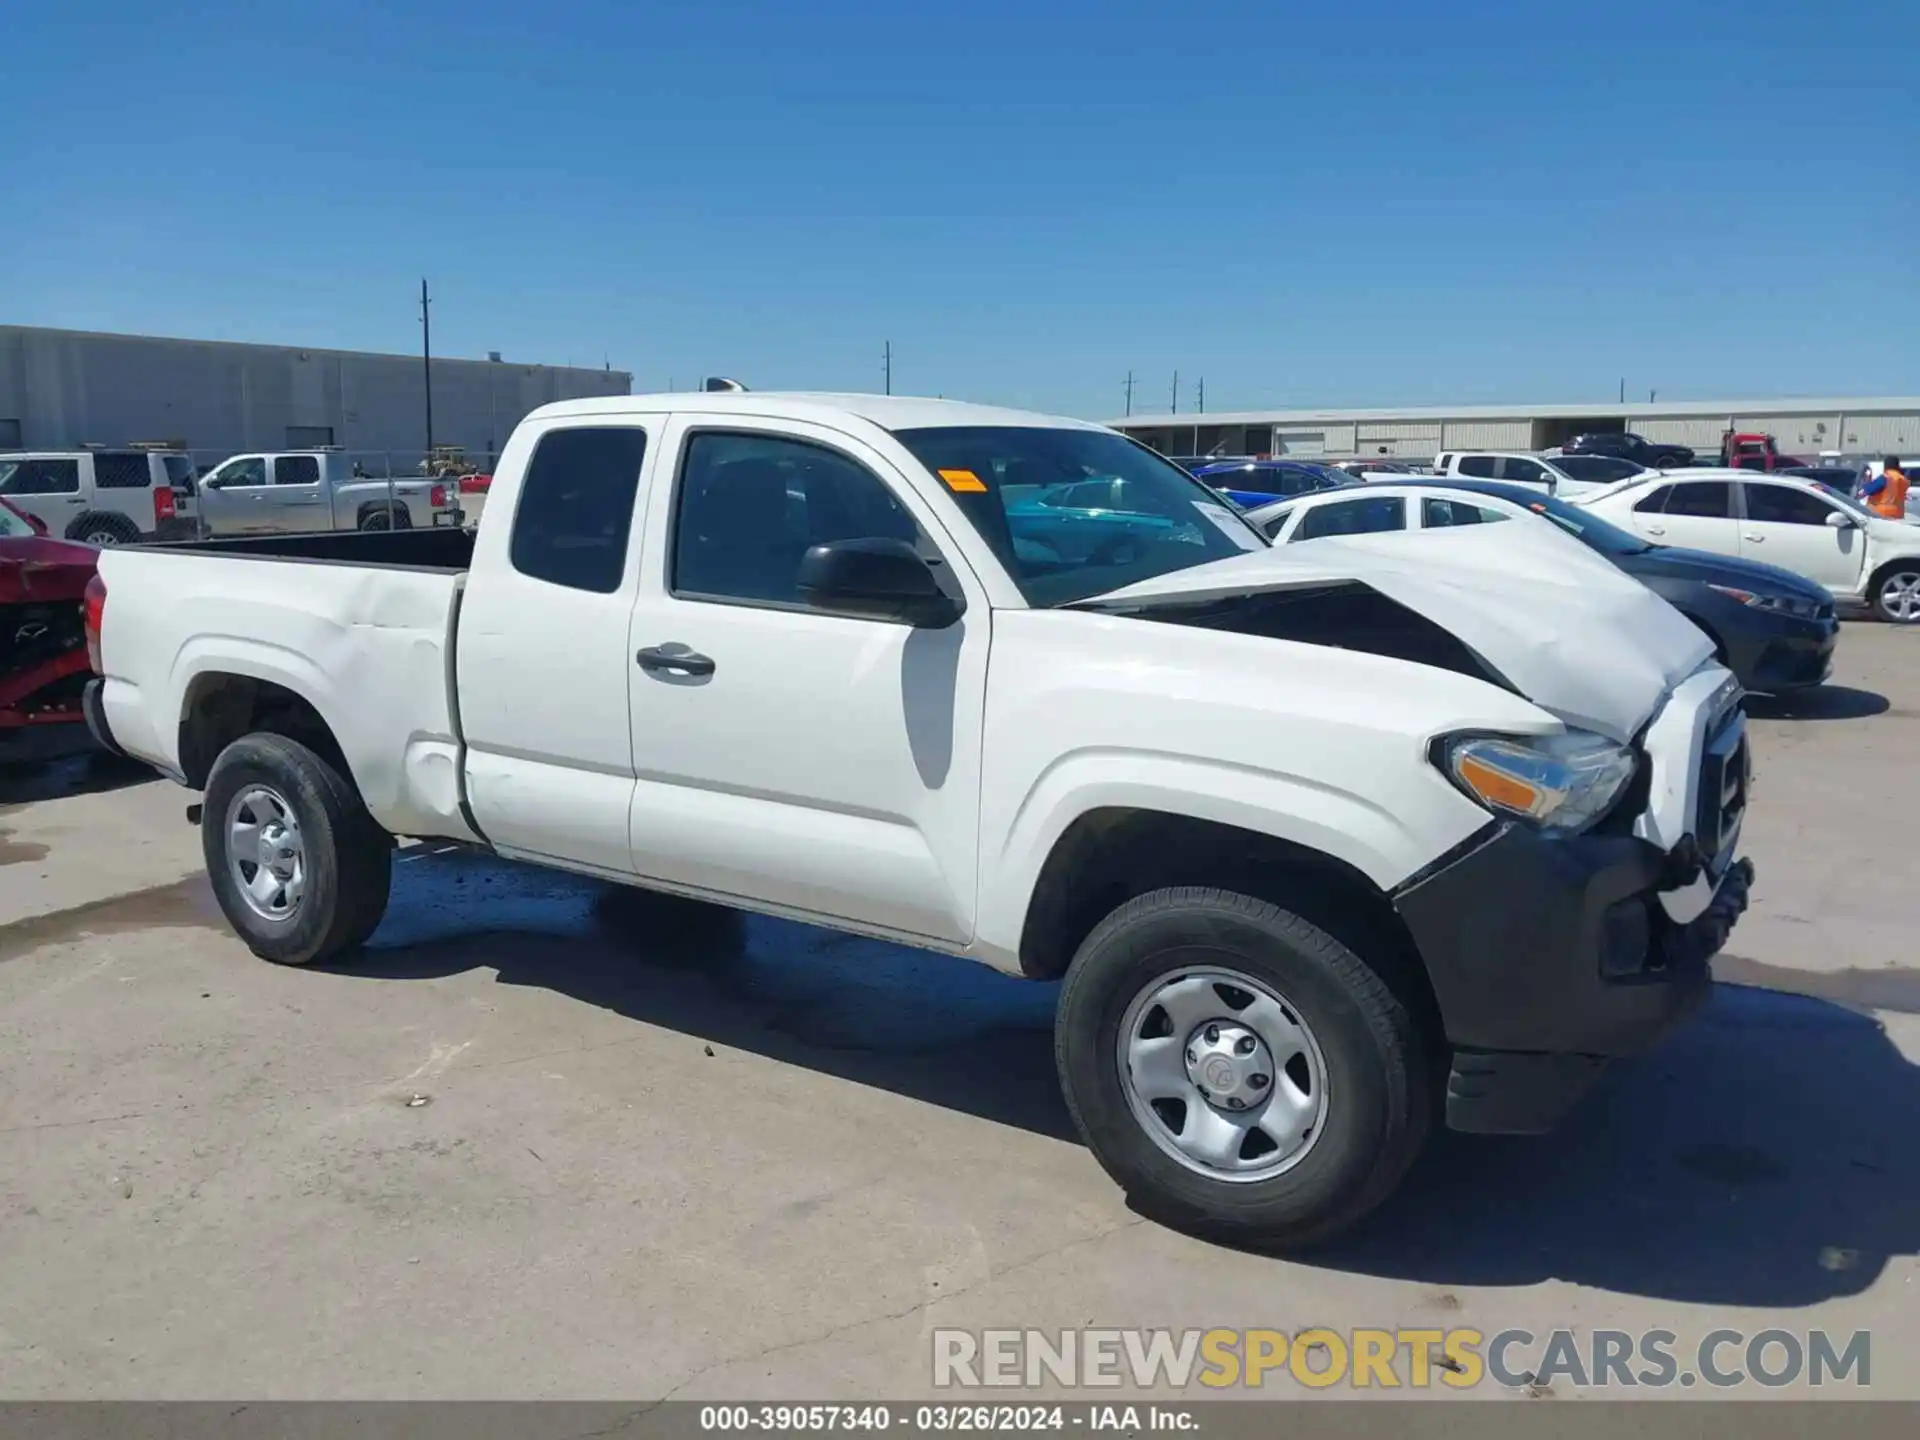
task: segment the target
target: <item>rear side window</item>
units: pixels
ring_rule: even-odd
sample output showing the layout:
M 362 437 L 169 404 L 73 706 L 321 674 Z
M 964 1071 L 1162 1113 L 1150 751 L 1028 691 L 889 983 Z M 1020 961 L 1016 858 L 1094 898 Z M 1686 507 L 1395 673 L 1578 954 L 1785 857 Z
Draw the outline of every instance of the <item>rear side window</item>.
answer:
M 521 485 L 510 543 L 510 563 L 522 574 L 557 585 L 597 593 L 614 593 L 621 584 L 646 441 L 645 431 L 632 427 L 584 427 L 550 430 L 537 443 Z
M 146 489 L 151 487 L 151 475 L 148 457 L 141 453 L 99 453 L 94 456 L 94 471 L 96 487 L 103 489 Z
M 1503 521 L 1510 517 L 1501 512 L 1458 500 L 1423 498 L 1422 503 L 1422 526 L 1428 529 L 1453 527 Z
M 1457 473 L 1469 477 L 1491 479 L 1496 477 L 1497 457 L 1486 455 L 1468 455 L 1460 458 L 1457 465 Z
M 173 488 L 190 494 L 195 491 L 197 475 L 196 467 L 191 458 L 181 455 L 171 455 L 163 457 L 165 470 L 169 484 Z
M 295 455 L 276 458 L 273 465 L 273 484 L 278 485 L 310 485 L 318 483 L 320 475 L 317 457 L 304 455 Z
M 1731 516 L 1731 487 L 1725 482 L 1686 482 L 1674 486 L 1665 508 L 1665 514 L 1706 518 L 1727 518 Z
M 1399 497 L 1372 497 L 1320 505 L 1305 515 L 1290 537 L 1290 541 L 1336 536 L 1348 536 L 1399 530 L 1405 525 L 1405 502 Z
M 24 459 L 14 463 L 0 458 L 0 494 L 22 496 L 77 493 L 80 487 L 78 461 L 73 459 Z

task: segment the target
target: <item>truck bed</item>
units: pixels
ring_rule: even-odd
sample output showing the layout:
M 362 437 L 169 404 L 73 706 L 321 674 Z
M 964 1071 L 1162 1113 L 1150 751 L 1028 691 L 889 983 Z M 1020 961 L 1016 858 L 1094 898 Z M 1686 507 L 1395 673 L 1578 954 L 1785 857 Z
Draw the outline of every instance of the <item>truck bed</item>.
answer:
M 125 548 L 273 560 L 461 573 L 470 566 L 476 535 L 458 527 L 372 531 L 327 531 L 214 538 Z
M 101 552 L 98 571 L 105 586 L 102 705 L 118 744 L 170 774 L 182 774 L 178 731 L 213 686 L 242 681 L 279 687 L 311 704 L 335 739 L 374 818 L 396 834 L 472 838 L 460 809 L 460 737 L 451 683 L 455 626 L 475 537 L 456 529 L 253 536 L 174 544 L 119 546 Z

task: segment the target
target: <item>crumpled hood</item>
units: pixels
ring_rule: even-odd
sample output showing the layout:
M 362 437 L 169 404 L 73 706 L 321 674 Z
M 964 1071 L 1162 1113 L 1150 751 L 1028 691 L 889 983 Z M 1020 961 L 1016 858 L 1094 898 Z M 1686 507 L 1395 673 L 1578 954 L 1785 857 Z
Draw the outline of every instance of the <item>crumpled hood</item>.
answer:
M 1567 724 L 1626 742 L 1638 731 L 1672 687 L 1712 656 L 1713 644 L 1693 624 L 1652 591 L 1576 540 L 1545 529 L 1522 536 L 1509 523 L 1326 539 L 1253 551 L 1130 585 L 1082 603 L 1104 609 L 1121 609 L 1136 601 L 1196 602 L 1343 582 L 1362 583 L 1446 629 L 1532 701 Z

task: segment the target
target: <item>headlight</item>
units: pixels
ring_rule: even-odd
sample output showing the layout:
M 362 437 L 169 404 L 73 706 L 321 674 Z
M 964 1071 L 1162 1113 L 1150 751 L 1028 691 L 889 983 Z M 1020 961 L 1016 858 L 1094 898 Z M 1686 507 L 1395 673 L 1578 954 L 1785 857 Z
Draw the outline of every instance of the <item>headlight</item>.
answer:
M 1495 813 L 1526 819 L 1554 831 L 1580 831 L 1602 818 L 1636 772 L 1635 752 L 1589 732 L 1570 731 L 1546 736 L 1458 736 L 1445 739 L 1436 747 L 1435 762 L 1462 791 Z
M 1769 596 L 1728 585 L 1708 584 L 1707 588 L 1733 599 L 1748 607 L 1806 618 L 1816 618 L 1821 606 L 1816 602 L 1781 596 Z

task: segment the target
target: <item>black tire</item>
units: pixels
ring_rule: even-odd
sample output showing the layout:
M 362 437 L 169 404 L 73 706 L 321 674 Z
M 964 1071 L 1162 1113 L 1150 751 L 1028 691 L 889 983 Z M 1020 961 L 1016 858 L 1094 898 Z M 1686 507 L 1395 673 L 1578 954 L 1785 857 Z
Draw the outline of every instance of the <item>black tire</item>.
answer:
M 1328 932 L 1273 904 L 1228 891 L 1194 887 L 1159 890 L 1127 902 L 1093 930 L 1069 966 L 1059 1003 L 1055 1049 L 1060 1077 L 1074 1121 L 1095 1157 L 1145 1214 L 1193 1234 L 1261 1248 L 1297 1248 L 1324 1241 L 1359 1221 L 1396 1187 L 1423 1146 L 1432 1125 L 1436 1096 L 1425 1034 L 1417 1017 L 1374 969 Z M 1325 1058 L 1327 1099 L 1318 1134 L 1293 1166 L 1265 1179 L 1233 1180 L 1202 1175 L 1168 1154 L 1135 1115 L 1121 1077 L 1121 1027 L 1131 1003 L 1159 978 L 1193 965 L 1220 966 L 1260 981 L 1304 1021 Z
M 256 956 L 284 965 L 303 965 L 332 958 L 358 947 L 371 935 L 385 913 L 390 893 L 392 838 L 371 818 L 354 787 L 332 764 L 304 744 L 281 735 L 261 731 L 232 742 L 216 759 L 204 790 L 202 822 L 203 850 L 212 887 L 224 915 Z M 304 851 L 304 892 L 286 919 L 270 919 L 257 912 L 245 897 L 228 861 L 228 809 L 238 795 L 258 785 L 283 798 L 298 824 Z
M 387 507 L 383 506 L 377 509 L 370 509 L 361 515 L 358 528 L 363 531 L 386 531 L 394 528 L 392 514 Z
M 82 515 L 67 527 L 66 539 L 99 546 L 138 543 L 142 538 L 142 532 L 129 517 L 111 512 L 96 512 Z
M 1896 584 L 1911 592 L 1920 593 L 1920 559 L 1905 559 L 1890 563 L 1875 574 L 1870 584 L 1869 599 L 1875 617 L 1886 623 L 1903 626 L 1920 622 L 1920 608 L 1912 604 L 1897 607 L 1899 602 L 1890 588 Z

